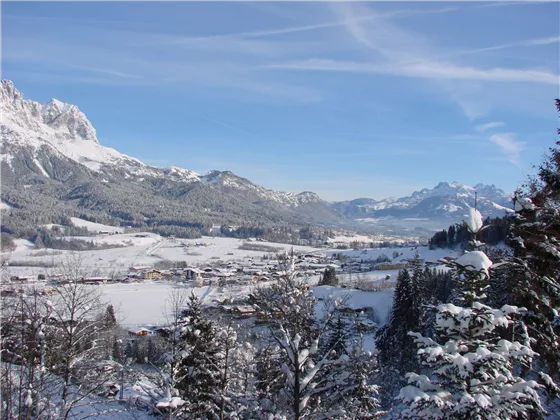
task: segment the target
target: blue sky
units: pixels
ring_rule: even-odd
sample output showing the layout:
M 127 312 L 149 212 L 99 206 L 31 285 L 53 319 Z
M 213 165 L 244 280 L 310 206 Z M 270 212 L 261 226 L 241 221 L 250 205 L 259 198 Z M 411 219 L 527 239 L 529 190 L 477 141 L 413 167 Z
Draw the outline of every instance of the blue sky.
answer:
M 204 173 L 211 169 L 230 170 L 268 188 L 293 191 L 313 190 L 328 200 L 405 195 L 424 187 L 432 187 L 440 181 L 495 184 L 509 192 L 524 181 L 554 141 L 557 121 L 553 100 L 558 94 L 559 34 L 559 3 L 390 2 L 372 3 L 333 3 L 254 2 L 244 3 L 189 2 L 150 3 L 146 2 L 38 3 L 2 2 L 2 77 L 11 79 L 27 98 L 45 102 L 52 97 L 78 105 L 95 126 L 101 143 L 157 166 L 178 166 Z

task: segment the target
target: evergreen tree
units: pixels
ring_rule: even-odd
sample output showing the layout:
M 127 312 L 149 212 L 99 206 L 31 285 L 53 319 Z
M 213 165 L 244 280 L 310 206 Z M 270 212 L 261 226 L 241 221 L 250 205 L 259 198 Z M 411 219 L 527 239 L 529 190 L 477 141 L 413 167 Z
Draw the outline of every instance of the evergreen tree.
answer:
M 149 337 L 148 339 L 146 355 L 147 358 L 150 363 L 154 364 L 159 362 L 160 353 L 158 350 L 156 343 L 156 339 L 152 337 Z
M 422 314 L 423 310 L 422 306 L 427 298 L 427 279 L 425 271 L 423 269 L 423 263 L 418 253 L 416 253 L 412 262 L 411 292 L 412 300 L 412 305 L 410 309 L 409 318 L 413 323 L 415 319 L 417 324 Z
M 450 225 L 448 229 L 447 238 L 447 242 L 449 246 L 454 246 L 456 242 L 456 230 L 454 225 Z
M 417 366 L 417 361 L 413 339 L 406 333 L 418 327 L 419 319 L 414 319 L 412 313 L 414 302 L 412 294 L 412 280 L 408 271 L 404 269 L 399 272 L 396 285 L 391 313 L 388 322 L 376 333 L 376 344 L 381 371 L 378 376 L 383 385 L 382 398 L 383 408 L 390 409 L 394 403 L 394 398 L 399 389 L 404 385 L 403 376 L 407 371 L 414 370 Z
M 394 368 L 403 373 L 411 370 L 416 367 L 416 360 L 414 346 L 412 338 L 408 336 L 408 331 L 415 330 L 418 326 L 419 319 L 414 309 L 415 298 L 413 295 L 413 284 L 408 270 L 404 269 L 399 272 L 397 279 L 393 301 L 393 305 L 389 320 L 377 333 L 376 341 L 380 362 L 384 369 L 389 365 Z
M 106 329 L 110 329 L 116 326 L 117 322 L 114 308 L 112 304 L 109 304 L 106 309 L 105 315 L 104 316 L 104 320 L 103 324 Z
M 180 339 L 185 347 L 184 356 L 180 361 L 180 368 L 184 373 L 182 378 L 177 384 L 181 397 L 189 402 L 185 409 L 196 417 L 211 417 L 219 412 L 220 403 L 218 396 L 221 383 L 220 366 L 221 349 L 218 340 L 218 330 L 213 321 L 202 315 L 200 301 L 193 293 L 189 298 L 186 309 L 183 313 L 184 319 L 180 334 Z
M 484 419 L 527 418 L 536 419 L 543 418 L 543 410 L 538 393 L 539 386 L 533 381 L 526 381 L 514 373 L 517 366 L 530 366 L 534 353 L 529 346 L 529 341 L 525 328 L 516 321 L 523 309 L 507 305 L 497 310 L 481 303 L 492 263 L 482 251 L 472 251 L 464 254 L 454 262 L 463 307 L 452 304 L 442 304 L 437 306 L 436 325 L 437 335 L 435 341 L 418 333 L 410 333 L 419 347 L 418 354 L 428 371 L 423 375 L 411 372 L 407 374 L 409 385 L 402 388 L 399 397 L 408 407 L 399 414 L 401 418 L 452 419 Z M 482 230 L 482 221 L 478 210 L 472 210 L 466 226 L 475 235 Z M 502 338 L 499 331 L 506 327 L 514 332 L 512 341 Z M 477 245 L 475 240 L 471 246 Z
M 434 272 L 432 275 L 434 287 L 435 287 L 433 295 L 435 297 L 435 301 L 439 303 L 449 303 L 454 289 L 454 280 L 453 276 L 451 272 L 439 271 L 441 272 Z
M 328 321 L 327 332 L 327 339 L 324 347 L 334 352 L 337 356 L 348 354 L 347 347 L 348 341 L 351 334 L 351 330 L 345 321 L 343 316 L 339 311 L 331 317 L 332 318 Z
M 560 317 L 557 312 L 560 307 L 560 211 L 560 141 L 556 141 L 556 148 L 552 148 L 548 157 L 539 169 L 537 178 L 532 180 L 524 191 L 517 191 L 514 201 L 517 215 L 509 240 L 514 250 L 514 257 L 511 261 L 513 282 L 510 303 L 526 307 L 528 310 L 523 318 L 530 335 L 535 341 L 533 347 L 539 354 L 540 359 L 545 362 L 550 373 L 555 375 L 560 373 Z M 560 101 L 557 100 L 557 104 L 560 113 Z
M 125 360 L 125 352 L 123 348 L 122 339 L 119 338 L 115 336 L 114 338 L 112 352 L 112 359 L 122 364 Z
M 329 285 L 333 286 L 338 285 L 338 280 L 336 275 L 335 268 L 333 267 L 327 266 L 329 267 L 326 267 L 321 281 L 320 281 L 319 285 Z
M 378 372 L 377 365 L 377 361 L 374 355 L 363 350 L 363 342 L 358 345 L 353 348 L 345 368 L 349 376 L 349 386 L 345 387 L 342 397 L 338 403 L 344 408 L 344 412 L 338 418 L 344 419 L 371 420 L 380 418 L 387 413 L 380 409 L 379 393 L 380 387 L 373 384 L 374 375 Z
M 260 399 L 263 399 L 278 392 L 281 388 L 281 361 L 280 348 L 274 343 L 268 343 L 258 348 L 255 353 L 255 385 Z

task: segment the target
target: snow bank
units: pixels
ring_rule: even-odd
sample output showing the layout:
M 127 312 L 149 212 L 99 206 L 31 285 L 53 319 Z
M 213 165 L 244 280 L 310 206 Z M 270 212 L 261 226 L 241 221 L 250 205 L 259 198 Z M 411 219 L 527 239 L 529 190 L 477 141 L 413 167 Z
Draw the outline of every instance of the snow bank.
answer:
M 391 259 L 391 263 L 399 263 L 414 258 L 415 254 L 419 253 L 421 258 L 429 262 L 436 262 L 447 256 L 457 258 L 459 251 L 451 249 L 430 249 L 426 246 L 412 246 L 408 247 L 404 246 L 402 247 L 381 248 L 354 250 L 329 250 L 323 253 L 329 256 L 336 254 L 340 254 L 358 261 L 362 260 L 366 261 L 367 260 L 371 261 L 384 254 Z M 397 258 L 393 258 L 393 254 L 398 254 Z
M 525 197 L 521 197 L 516 200 L 515 205 L 515 211 L 518 212 L 524 210 L 534 211 L 535 210 L 535 206 L 530 199 Z
M 35 245 L 31 241 L 23 239 L 15 239 L 14 242 L 16 244 L 16 248 L 14 252 L 18 252 L 35 249 Z
M 101 286 L 91 286 L 94 287 L 102 287 L 102 291 L 105 298 L 115 307 L 119 321 L 123 325 L 127 326 L 148 325 L 159 325 L 167 323 L 170 318 L 166 312 L 166 304 L 172 291 L 176 290 L 181 291 L 188 295 L 192 292 L 202 299 L 203 303 L 209 304 L 214 297 L 223 298 L 226 296 L 221 296 L 217 288 L 208 286 L 191 288 L 161 281 L 151 283 L 147 282 L 126 284 L 122 283 L 112 284 L 105 284 Z
M 461 266 L 470 271 L 483 272 L 487 277 L 489 274 L 489 268 L 493 265 L 492 261 L 488 258 L 484 252 L 478 251 L 473 251 L 464 254 L 456 259 L 455 263 Z
M 467 219 L 465 222 L 470 231 L 474 233 L 478 232 L 482 227 L 483 225 L 483 221 L 481 213 L 476 209 L 472 208 L 470 210 L 469 208 L 469 213 Z
M 74 217 L 71 217 L 72 224 L 77 227 L 85 227 L 88 231 L 93 232 L 98 232 L 123 233 L 124 229 L 123 228 L 96 223 Z

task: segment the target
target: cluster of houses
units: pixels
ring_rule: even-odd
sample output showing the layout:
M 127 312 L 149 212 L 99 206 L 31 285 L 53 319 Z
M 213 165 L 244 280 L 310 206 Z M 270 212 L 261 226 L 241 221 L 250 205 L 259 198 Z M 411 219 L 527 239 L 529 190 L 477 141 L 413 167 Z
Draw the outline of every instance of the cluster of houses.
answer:
M 295 276 L 309 276 L 322 274 L 328 265 L 340 269 L 339 265 L 334 264 L 321 255 L 311 254 L 305 254 L 289 258 L 265 259 L 253 259 L 249 258 L 237 261 L 215 262 L 206 266 L 178 268 L 163 270 L 159 270 L 152 267 L 143 266 L 131 267 L 122 281 L 161 280 L 177 280 L 190 281 L 200 285 L 235 283 L 241 284 L 250 282 L 269 281 L 280 277 L 286 274 L 288 270 L 295 272 Z
M 242 260 L 214 261 L 203 266 L 166 269 L 157 269 L 150 266 L 142 265 L 130 267 L 127 273 L 116 277 L 100 276 L 91 276 L 80 279 L 87 284 L 99 284 L 113 282 L 127 282 L 158 281 L 165 280 L 190 282 L 194 285 L 207 285 L 246 284 L 273 280 L 285 275 L 287 271 L 293 272 L 296 277 L 309 277 L 322 275 L 327 267 L 333 268 L 337 274 L 348 273 L 362 273 L 377 270 L 400 270 L 411 266 L 412 260 L 404 260 L 396 262 L 380 262 L 364 259 L 364 256 L 347 258 L 335 254 L 330 257 L 317 253 L 311 252 L 295 255 L 292 250 L 291 255 L 283 254 L 266 254 L 261 258 L 246 258 Z M 25 283 L 37 280 L 64 281 L 53 277 L 46 278 L 44 274 L 39 274 L 38 278 L 27 276 L 14 276 L 10 278 L 11 283 Z M 422 260 L 428 267 L 442 262 L 430 262 Z M 446 256 L 446 260 L 453 259 Z

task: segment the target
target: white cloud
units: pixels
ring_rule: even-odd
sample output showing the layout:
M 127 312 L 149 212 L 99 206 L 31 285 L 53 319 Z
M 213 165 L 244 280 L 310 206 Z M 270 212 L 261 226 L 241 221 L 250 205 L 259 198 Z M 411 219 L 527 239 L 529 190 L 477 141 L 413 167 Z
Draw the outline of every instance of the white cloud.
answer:
M 526 142 L 519 141 L 515 140 L 517 134 L 513 133 L 499 133 L 491 136 L 490 139 L 491 141 L 500 147 L 503 153 L 509 162 L 515 165 L 519 166 L 519 156 L 521 152 L 525 149 Z
M 488 122 L 490 123 L 481 124 L 476 126 L 475 129 L 480 132 L 484 132 L 492 129 L 495 128 L 501 127 L 505 125 L 505 123 L 501 122 Z
M 525 1 L 521 0 L 516 0 L 514 1 L 505 1 L 485 3 L 480 4 L 475 7 L 480 8 L 488 8 L 499 7 L 516 6 L 520 6 L 540 4 L 545 4 L 549 2 L 546 0 L 529 0 Z
M 509 82 L 520 82 L 541 84 L 558 85 L 560 75 L 541 70 L 496 68 L 484 69 L 472 67 L 460 66 L 449 63 L 433 61 L 425 61 L 420 63 L 400 65 L 396 64 L 373 64 L 365 62 L 359 62 L 318 59 L 275 64 L 266 67 L 280 69 L 343 72 L 366 73 L 392 75 L 440 80 L 444 79 L 453 80 L 469 80 Z
M 470 49 L 450 52 L 431 57 L 434 59 L 446 59 L 477 54 L 486 52 L 523 47 L 530 47 L 555 44 L 560 43 L 560 36 L 551 36 L 549 37 L 532 39 L 510 43 Z

